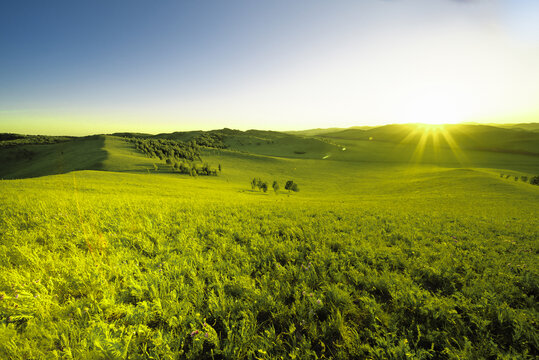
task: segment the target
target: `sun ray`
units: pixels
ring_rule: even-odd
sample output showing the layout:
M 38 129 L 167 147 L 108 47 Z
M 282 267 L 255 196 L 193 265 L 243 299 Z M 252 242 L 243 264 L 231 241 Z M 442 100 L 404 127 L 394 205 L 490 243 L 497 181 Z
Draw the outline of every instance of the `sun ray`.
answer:
M 440 151 L 440 146 L 439 137 L 440 131 L 436 131 L 438 130 L 432 132 L 432 146 L 434 158 L 434 161 L 437 162 L 439 161 Z M 442 130 L 443 132 L 443 129 L 439 129 Z
M 420 138 L 415 149 L 411 160 L 416 164 L 420 163 L 423 157 L 423 156 L 430 131 L 428 130 L 427 130 L 422 133 Z
M 448 130 L 444 129 L 441 132 L 441 134 L 444 138 L 448 145 L 450 149 L 453 153 L 458 162 L 462 165 L 467 165 L 469 164 L 469 160 L 460 148 L 460 147 L 454 139 Z

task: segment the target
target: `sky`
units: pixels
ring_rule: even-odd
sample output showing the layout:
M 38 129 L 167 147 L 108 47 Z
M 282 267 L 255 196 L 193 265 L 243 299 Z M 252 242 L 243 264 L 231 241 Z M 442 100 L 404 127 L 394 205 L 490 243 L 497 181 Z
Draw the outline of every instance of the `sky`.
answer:
M 22 0 L 0 2 L 0 131 L 29 134 L 78 135 L 124 131 L 153 133 L 216 128 L 291 130 L 400 123 L 517 122 L 539 122 L 539 0 L 340 0 L 203 1 L 98 0 L 92 1 Z

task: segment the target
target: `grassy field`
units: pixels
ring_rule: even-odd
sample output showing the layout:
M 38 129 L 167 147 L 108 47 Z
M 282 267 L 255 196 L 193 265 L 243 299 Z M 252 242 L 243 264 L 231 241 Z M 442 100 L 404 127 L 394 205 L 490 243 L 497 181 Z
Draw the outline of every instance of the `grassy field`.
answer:
M 505 152 L 419 147 L 417 142 L 397 144 L 385 141 L 349 139 L 321 140 L 283 136 L 258 145 L 236 137 L 230 139 L 231 149 L 205 149 L 202 158 L 223 171 L 216 177 L 178 175 L 163 161 L 138 154 L 130 143 L 118 137 L 102 136 L 56 144 L 23 146 L 36 154 L 32 159 L 6 161 L 0 176 L 11 179 L 0 182 L 0 358 L 13 359 L 331 359 L 535 359 L 539 354 L 538 312 L 539 280 L 539 223 L 538 219 L 539 187 L 512 178 L 539 174 L 538 156 Z M 249 185 L 253 177 L 282 185 L 280 193 L 253 191 Z M 289 178 L 299 184 L 300 192 L 290 194 L 282 188 Z M 13 160 L 13 149 L 1 150 L 0 155 Z

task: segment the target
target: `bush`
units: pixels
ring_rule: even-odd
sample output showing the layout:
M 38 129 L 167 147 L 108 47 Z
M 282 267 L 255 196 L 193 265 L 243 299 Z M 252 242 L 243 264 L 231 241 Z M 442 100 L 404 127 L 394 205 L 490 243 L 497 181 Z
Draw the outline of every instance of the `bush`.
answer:
M 528 181 L 528 177 L 526 176 L 521 176 L 521 181 L 526 182 Z
M 529 180 L 530 184 L 535 185 L 539 185 L 539 175 L 535 176 L 534 176 Z

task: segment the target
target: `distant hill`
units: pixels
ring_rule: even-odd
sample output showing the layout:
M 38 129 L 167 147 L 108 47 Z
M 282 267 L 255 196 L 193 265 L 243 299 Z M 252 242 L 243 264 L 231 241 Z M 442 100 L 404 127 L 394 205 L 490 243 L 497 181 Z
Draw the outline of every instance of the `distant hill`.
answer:
M 446 147 L 457 146 L 462 149 L 502 152 L 528 154 L 539 155 L 539 132 L 524 130 L 518 127 L 511 128 L 483 125 L 447 125 L 443 127 L 443 131 L 430 130 L 430 133 L 425 131 L 428 127 L 422 127 L 415 124 L 397 124 L 383 126 L 365 130 L 355 129 L 348 129 L 336 132 L 324 134 L 323 137 L 336 140 L 341 139 L 363 141 L 379 141 L 395 143 L 418 143 L 425 135 L 427 140 L 431 142 L 436 138 L 439 146 Z
M 539 123 L 521 123 L 519 124 L 492 124 L 492 126 L 494 126 L 511 129 L 519 129 L 536 132 L 539 132 Z
M 200 130 L 183 132 L 162 133 L 154 135 L 143 134 L 139 136 L 135 133 L 115 133 L 114 136 L 133 137 L 138 137 L 187 141 L 194 141 L 198 144 L 203 146 L 219 148 L 226 148 L 232 150 L 262 155 L 301 158 L 322 158 L 329 151 L 335 150 L 336 146 L 324 140 L 293 134 L 268 130 L 258 130 L 254 129 L 243 131 L 225 128 L 223 129 L 204 131 Z
M 354 127 L 346 128 L 320 128 L 304 130 L 292 131 L 286 131 L 285 133 L 293 135 L 304 136 L 317 136 L 326 134 L 333 133 L 345 130 L 352 129 L 367 130 L 373 128 L 377 126 L 352 126 Z
M 125 172 L 147 172 L 152 170 L 156 164 L 172 174 L 170 164 L 165 164 L 166 159 L 153 157 L 137 149 L 130 138 L 174 140 L 194 143 L 189 145 L 200 150 L 203 160 L 219 159 L 229 167 L 234 165 L 226 160 L 264 162 L 279 161 L 286 163 L 295 160 L 324 161 L 358 163 L 394 164 L 425 163 L 443 166 L 475 166 L 505 169 L 518 169 L 535 174 L 539 168 L 539 132 L 526 130 L 516 126 L 510 128 L 485 125 L 447 125 L 443 128 L 423 127 L 412 124 L 398 124 L 377 127 L 341 129 L 337 131 L 311 136 L 264 130 L 251 130 L 245 131 L 226 129 L 149 134 L 125 132 L 108 135 L 96 135 L 82 138 L 62 137 L 27 136 L 15 134 L 3 134 L 0 141 L 0 178 L 8 179 L 31 177 L 63 173 L 78 170 L 99 170 Z M 169 145 L 163 142 L 165 148 Z

